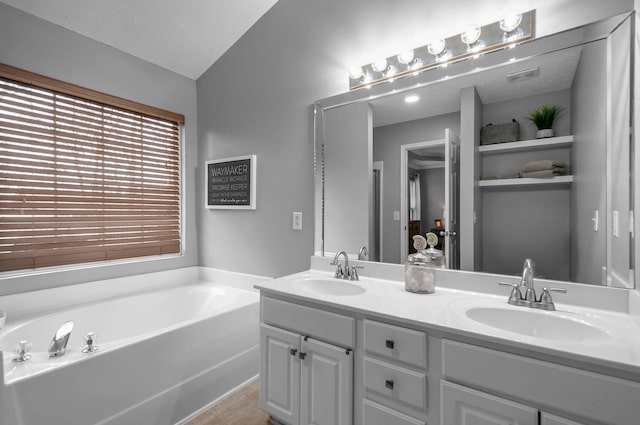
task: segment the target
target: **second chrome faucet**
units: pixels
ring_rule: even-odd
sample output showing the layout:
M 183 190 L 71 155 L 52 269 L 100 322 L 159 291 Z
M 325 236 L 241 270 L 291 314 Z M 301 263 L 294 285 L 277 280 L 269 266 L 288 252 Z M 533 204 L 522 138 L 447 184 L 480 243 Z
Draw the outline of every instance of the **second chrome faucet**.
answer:
M 346 279 L 355 281 L 359 281 L 359 276 L 356 268 L 362 268 L 361 266 L 353 265 L 349 266 L 349 261 L 348 254 L 343 250 L 338 252 L 337 252 L 333 260 L 330 265 L 336 265 L 336 270 L 334 276 L 335 278 Z M 344 256 L 344 267 L 340 264 L 339 260 L 340 256 Z
M 535 264 L 531 259 L 527 258 L 524 263 L 521 280 L 519 284 L 515 284 L 503 282 L 499 282 L 499 285 L 510 286 L 513 288 L 508 300 L 509 304 L 520 306 L 524 306 L 546 310 L 554 311 L 555 307 L 550 292 L 557 292 L 566 293 L 566 289 L 560 288 L 552 288 L 544 287 L 539 298 L 536 295 L 534 284 Z

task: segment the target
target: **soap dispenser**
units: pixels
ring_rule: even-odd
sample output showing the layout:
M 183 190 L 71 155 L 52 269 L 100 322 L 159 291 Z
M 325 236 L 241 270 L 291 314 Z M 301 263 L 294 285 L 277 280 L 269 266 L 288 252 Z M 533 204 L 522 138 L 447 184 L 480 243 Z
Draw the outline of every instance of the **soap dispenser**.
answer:
M 429 232 L 426 239 L 420 235 L 413 236 L 414 244 L 417 253 L 409 255 L 405 267 L 405 289 L 410 292 L 417 293 L 431 293 L 435 292 L 436 280 L 436 268 L 444 268 L 445 263 L 445 259 L 441 250 L 434 248 L 438 241 L 437 236 L 433 233 Z M 429 245 L 428 249 L 425 248 Z

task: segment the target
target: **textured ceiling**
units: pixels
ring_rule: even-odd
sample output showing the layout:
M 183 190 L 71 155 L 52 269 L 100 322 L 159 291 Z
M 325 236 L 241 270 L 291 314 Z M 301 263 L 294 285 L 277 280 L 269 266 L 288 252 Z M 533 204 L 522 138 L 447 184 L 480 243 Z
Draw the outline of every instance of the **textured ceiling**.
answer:
M 202 0 L 198 1 L 170 0 L 0 0 L 4 3 L 135 56 L 192 79 L 197 79 L 261 17 L 278 0 Z

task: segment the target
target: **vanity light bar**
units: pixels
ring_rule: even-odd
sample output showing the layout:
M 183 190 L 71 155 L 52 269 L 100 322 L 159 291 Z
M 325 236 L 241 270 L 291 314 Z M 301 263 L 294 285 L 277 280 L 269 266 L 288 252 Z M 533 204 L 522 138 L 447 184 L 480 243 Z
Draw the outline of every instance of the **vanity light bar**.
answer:
M 514 23 L 513 11 L 509 11 L 509 16 L 490 24 L 474 29 L 479 31 L 479 37 L 474 31 L 473 38 L 468 31 L 442 40 L 438 40 L 413 49 L 413 57 L 406 51 L 388 58 L 381 58 L 372 63 L 349 70 L 349 89 L 353 90 L 374 85 L 419 73 L 429 69 L 447 65 L 460 60 L 477 57 L 481 54 L 514 46 L 519 43 L 534 38 L 535 22 L 535 10 L 521 13 L 521 20 L 514 30 L 508 31 L 513 25 L 507 26 L 505 31 L 505 20 L 510 24 Z M 469 45 L 462 40 L 473 42 Z M 432 53 L 442 50 L 438 55 Z M 444 43 L 444 49 L 439 48 Z M 433 47 L 438 44 L 437 50 Z

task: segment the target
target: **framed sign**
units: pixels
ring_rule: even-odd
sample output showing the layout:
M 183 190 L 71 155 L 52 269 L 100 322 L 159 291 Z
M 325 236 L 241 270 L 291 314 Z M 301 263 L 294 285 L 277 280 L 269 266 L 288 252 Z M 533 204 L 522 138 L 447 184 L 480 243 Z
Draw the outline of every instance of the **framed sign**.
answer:
M 256 155 L 243 156 L 207 161 L 205 167 L 206 177 L 205 179 L 206 183 L 205 194 L 206 208 L 213 209 L 256 209 Z

